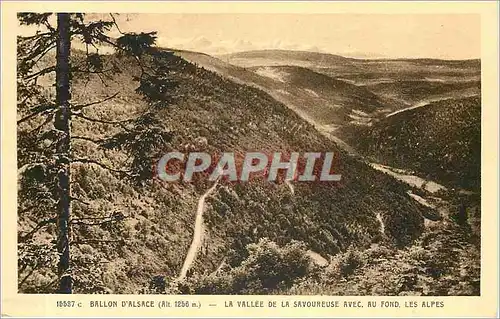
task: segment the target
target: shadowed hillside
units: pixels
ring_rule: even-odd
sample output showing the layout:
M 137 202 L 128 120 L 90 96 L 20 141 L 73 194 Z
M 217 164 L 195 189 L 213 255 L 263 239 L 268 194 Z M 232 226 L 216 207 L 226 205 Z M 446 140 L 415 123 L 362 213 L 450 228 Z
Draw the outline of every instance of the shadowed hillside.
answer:
M 414 109 L 405 111 L 383 119 L 370 128 L 361 129 L 353 128 L 345 130 L 343 137 L 360 151 L 367 155 L 372 156 L 384 163 L 397 167 L 413 170 L 420 176 L 438 181 L 451 187 L 480 190 L 481 140 L 481 100 L 478 96 L 460 99 L 450 99 L 436 102 Z
M 365 88 L 356 86 L 345 82 L 310 70 L 306 68 L 294 66 L 280 66 L 278 67 L 261 67 L 252 69 L 255 73 L 275 79 L 278 92 L 285 96 L 281 97 L 285 100 L 287 105 L 294 105 L 313 118 L 317 123 L 326 124 L 334 123 L 339 124 L 353 120 L 349 116 L 353 109 L 358 110 L 364 113 L 371 113 L 384 107 L 381 100 L 374 94 Z
M 400 104 L 394 102 L 390 99 L 378 96 L 366 89 L 352 84 L 314 71 L 310 68 L 302 67 L 300 63 L 283 66 L 241 67 L 226 63 L 222 60 L 200 53 L 185 51 L 175 51 L 178 55 L 190 61 L 235 81 L 256 87 L 266 92 L 279 101 L 285 104 L 324 132 L 331 132 L 341 126 L 352 122 L 361 125 L 370 125 L 371 117 L 389 108 L 389 110 L 398 109 Z M 338 57 L 329 59 L 324 58 L 325 62 L 334 63 Z M 277 51 L 281 54 L 296 53 L 293 51 Z M 306 57 L 310 56 L 310 52 L 298 52 Z M 316 57 L 320 58 L 324 55 L 318 53 Z M 255 51 L 255 54 L 259 53 L 262 51 Z M 315 60 L 309 61 L 316 64 Z

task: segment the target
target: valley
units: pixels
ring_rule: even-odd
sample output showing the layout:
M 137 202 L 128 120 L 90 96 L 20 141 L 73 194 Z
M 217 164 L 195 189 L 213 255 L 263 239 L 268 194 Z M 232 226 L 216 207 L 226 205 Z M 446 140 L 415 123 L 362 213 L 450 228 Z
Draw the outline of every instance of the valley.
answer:
M 213 58 L 199 58 L 203 54 L 178 52 L 179 55 L 210 70 L 264 90 L 278 100 L 286 105 L 352 155 L 359 155 L 360 150 L 364 155 L 395 167 L 413 169 L 415 165 L 402 165 L 402 162 L 378 156 L 371 145 L 386 145 L 385 138 L 375 137 L 371 141 L 365 137 L 390 124 L 390 117 L 403 113 L 395 122 L 409 114 L 421 113 L 413 110 L 429 106 L 449 104 L 465 101 L 480 101 L 480 62 L 476 60 L 458 61 L 444 61 L 427 59 L 407 60 L 360 60 L 327 54 L 298 51 L 283 51 L 269 50 L 237 53 Z M 471 114 L 462 113 L 450 118 L 452 122 L 463 123 Z M 477 108 L 468 107 L 470 111 L 474 111 L 471 127 L 479 128 Z M 476 147 L 473 158 L 477 158 L 477 148 L 480 144 L 475 134 L 467 145 Z M 462 136 L 457 136 L 455 143 L 460 143 Z M 432 119 L 428 125 L 436 126 L 441 124 L 434 123 Z M 443 128 L 449 124 L 442 121 Z M 438 120 L 443 120 L 444 116 L 438 116 Z M 367 77 L 373 80 L 366 83 Z M 405 148 L 400 153 L 409 151 Z
M 430 105 L 444 103 L 442 116 L 462 124 L 471 105 L 477 105 L 477 64 L 434 61 L 367 61 L 309 52 L 249 52 L 219 58 L 196 52 L 160 49 L 157 57 L 169 67 L 170 76 L 180 85 L 167 92 L 176 98 L 155 112 L 160 122 L 143 119 L 138 125 L 159 128 L 154 134 L 135 137 L 131 155 L 126 147 L 113 147 L 129 128 L 113 123 L 141 113 L 153 103 L 137 93 L 135 80 L 141 71 L 130 59 L 113 55 L 106 56 L 104 65 L 120 65 L 121 72 L 114 74 L 104 86 L 98 76 L 74 80 L 73 97 L 75 106 L 97 100 L 105 101 L 86 111 L 86 117 L 105 119 L 92 124 L 83 117 L 73 120 L 73 133 L 81 138 L 72 145 L 75 156 L 93 156 L 105 162 L 106 166 L 74 164 L 72 170 L 74 195 L 82 199 L 73 203 L 74 219 L 97 218 L 104 212 L 115 212 L 123 216 L 119 223 L 90 226 L 83 223 L 73 225 L 75 269 L 91 268 L 92 278 L 82 274 L 75 282 L 75 289 L 83 293 L 276 294 L 353 294 L 398 295 L 411 293 L 425 295 L 478 294 L 478 192 L 460 195 L 453 187 L 454 168 L 470 171 L 455 155 L 457 150 L 440 135 L 442 142 L 450 144 L 448 175 L 435 171 L 425 174 L 419 158 L 407 149 L 390 148 L 397 154 L 408 154 L 404 159 L 371 147 L 388 144 L 380 132 L 401 116 L 433 108 L 408 106 L 433 100 Z M 250 151 L 334 152 L 342 179 L 339 183 L 273 182 L 255 179 L 243 184 L 226 181 L 209 182 L 203 174 L 195 175 L 192 182 L 164 183 L 146 169 L 147 177 L 139 182 L 122 177 L 106 167 L 124 167 L 129 164 L 153 166 L 163 153 L 172 150 L 218 153 L 230 151 L 240 154 Z M 35 271 L 19 288 L 24 292 L 51 292 L 54 270 Z M 464 113 L 451 117 L 446 112 L 452 100 L 436 101 L 445 96 L 463 100 Z M 22 236 L 33 228 L 36 216 L 26 212 L 19 220 Z M 148 138 L 157 138 L 159 132 L 168 132 L 161 147 L 146 150 L 141 147 Z M 45 228 L 34 237 L 37 243 L 49 243 L 55 236 L 54 229 Z M 476 146 L 477 140 L 469 141 L 458 135 L 449 137 L 458 141 L 463 155 Z M 409 98 L 408 78 L 417 79 L 423 92 Z M 25 139 L 38 123 L 29 123 L 18 128 L 18 134 Z M 464 209 L 470 218 L 457 224 L 455 215 Z M 33 204 L 28 196 L 19 205 L 20 212 Z M 156 68 L 150 57 L 144 57 L 146 68 Z M 455 84 L 439 89 L 434 87 L 448 80 Z M 415 133 L 427 131 L 425 127 L 415 125 Z M 470 265 L 471 271 L 464 275 L 463 267 Z M 401 144 L 392 134 L 388 141 Z M 464 179 L 477 179 L 477 175 L 465 175 Z M 439 155 L 433 165 L 442 166 Z M 437 129 L 428 134 L 445 134 Z M 435 64 L 445 66 L 433 72 Z M 105 240 L 91 245 L 96 238 Z M 474 132 L 476 122 L 469 125 Z M 109 133 L 117 137 L 107 140 Z M 378 77 L 389 79 L 381 83 Z
M 392 78 L 364 80 L 367 74 L 360 72 L 356 74 L 347 65 L 348 72 L 343 70 L 337 65 L 350 64 L 347 60 L 339 60 L 333 57 L 336 65 L 335 69 L 325 67 L 325 58 L 314 60 L 313 55 L 304 63 L 303 51 L 296 60 L 289 58 L 295 54 L 291 53 L 285 57 L 271 51 L 249 54 L 243 53 L 244 58 L 239 58 L 238 54 L 220 58 L 237 65 L 224 65 L 221 61 L 216 69 L 210 61 L 200 61 L 195 54 L 187 58 L 225 76 L 229 75 L 244 83 L 254 85 L 267 92 L 293 110 L 350 155 L 368 163 L 372 167 L 416 189 L 416 193 L 409 189 L 408 196 L 420 204 L 431 209 L 433 213 L 425 214 L 425 227 L 431 229 L 435 227 L 434 223 L 443 221 L 446 225 L 453 214 L 453 197 L 465 194 L 472 195 L 476 193 L 447 183 L 453 190 L 448 189 L 439 183 L 446 181 L 438 175 L 427 175 L 413 165 L 381 158 L 365 147 L 361 142 L 377 144 L 384 141 L 378 137 L 374 140 L 367 139 L 365 132 L 370 132 L 374 124 L 378 127 L 382 127 L 388 118 L 427 107 L 433 109 L 434 104 L 453 103 L 457 101 L 465 101 L 480 97 L 479 69 L 474 62 L 466 62 L 464 68 L 457 68 L 458 62 L 452 67 L 434 72 L 418 67 L 405 69 L 404 64 L 419 64 L 423 61 L 391 61 L 399 64 L 398 74 L 391 74 Z M 347 84 L 339 86 L 330 78 L 326 80 L 322 74 L 335 75 L 337 79 Z M 381 234 L 386 230 L 380 214 L 376 214 L 380 224 Z M 478 200 L 473 198 L 470 207 L 477 210 Z M 463 143 L 463 137 L 452 134 L 451 138 L 457 138 L 457 143 Z M 471 125 L 479 128 L 481 123 L 474 118 Z M 418 157 L 409 151 L 402 151 L 410 158 Z M 379 63 L 370 61 L 365 64 L 389 64 L 383 61 Z M 480 141 L 476 140 L 467 145 L 480 145 Z M 351 146 L 362 148 L 362 155 Z M 350 84 L 366 90 L 348 88 Z M 472 177 L 472 183 L 479 181 L 479 177 Z M 475 168 L 468 167 L 465 171 L 473 172 Z M 390 167 L 385 163 L 391 163 L 399 168 Z M 471 158 L 478 158 L 478 153 L 474 153 Z M 440 61 L 432 61 L 432 64 L 440 64 Z M 464 115 L 461 121 L 470 119 Z M 442 166 L 434 164 L 437 170 Z M 462 173 L 454 171 L 455 176 Z M 306 66 L 315 71 L 304 69 Z M 259 56 L 268 55 L 266 59 Z M 358 100 L 363 96 L 369 98 Z M 349 141 L 349 145 L 342 139 Z M 322 108 L 328 109 L 325 113 Z

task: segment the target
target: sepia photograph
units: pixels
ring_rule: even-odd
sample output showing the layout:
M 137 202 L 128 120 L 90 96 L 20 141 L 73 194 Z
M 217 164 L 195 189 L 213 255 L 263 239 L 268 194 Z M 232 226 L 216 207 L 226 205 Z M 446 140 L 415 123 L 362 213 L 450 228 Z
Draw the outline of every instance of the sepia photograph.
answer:
M 344 13 L 106 13 L 96 12 L 17 12 L 16 47 L 17 112 L 17 293 L 24 294 L 397 296 L 481 296 L 481 164 L 482 160 L 481 19 L 480 14 Z

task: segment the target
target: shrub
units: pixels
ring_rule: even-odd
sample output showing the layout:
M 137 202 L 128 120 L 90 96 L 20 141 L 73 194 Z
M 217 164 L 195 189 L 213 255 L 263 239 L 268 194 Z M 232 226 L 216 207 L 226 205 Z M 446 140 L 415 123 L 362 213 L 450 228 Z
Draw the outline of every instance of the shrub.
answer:
M 309 274 L 311 267 L 311 260 L 307 253 L 305 243 L 294 241 L 282 247 L 278 246 L 275 242 L 265 238 L 256 243 L 247 245 L 248 256 L 240 265 L 220 274 L 213 274 L 206 276 L 195 276 L 188 281 L 189 293 L 198 294 L 267 294 L 277 290 L 290 288 L 294 284 L 297 279 L 305 277 Z

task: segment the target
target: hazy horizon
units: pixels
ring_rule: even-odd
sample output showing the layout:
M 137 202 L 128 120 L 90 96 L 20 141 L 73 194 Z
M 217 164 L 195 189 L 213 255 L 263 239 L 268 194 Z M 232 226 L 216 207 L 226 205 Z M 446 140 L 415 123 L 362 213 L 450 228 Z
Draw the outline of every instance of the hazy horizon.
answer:
M 328 53 L 357 58 L 429 58 L 455 60 L 470 59 L 480 59 L 480 20 L 478 15 L 468 14 L 380 14 L 374 15 L 360 14 L 168 14 L 122 14 L 117 17 L 122 31 L 158 31 L 158 46 L 195 51 L 215 55 L 258 50 L 289 50 Z
M 115 16 L 122 32 L 157 32 L 157 45 L 161 47 L 199 52 L 215 56 L 234 53 L 261 50 L 287 50 L 326 53 L 361 59 L 433 59 L 456 60 L 481 59 L 480 32 L 480 20 L 478 15 L 466 14 L 431 15 L 427 14 L 379 14 L 375 15 L 359 14 L 189 14 L 159 13 L 157 14 L 120 14 Z M 88 13 L 87 19 L 109 19 L 109 13 Z M 111 36 L 120 36 L 115 27 L 110 33 Z M 29 29 L 25 28 L 19 30 L 21 35 Z

